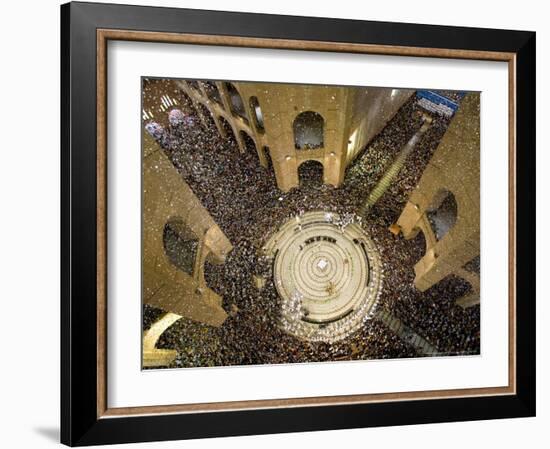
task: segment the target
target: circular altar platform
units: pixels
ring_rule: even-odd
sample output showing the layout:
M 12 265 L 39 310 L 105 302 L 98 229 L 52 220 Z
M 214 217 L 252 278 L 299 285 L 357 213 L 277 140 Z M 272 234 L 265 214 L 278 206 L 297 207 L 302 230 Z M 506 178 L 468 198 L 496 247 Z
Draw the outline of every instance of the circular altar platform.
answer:
M 363 322 L 370 318 L 380 293 L 382 275 L 380 257 L 374 244 L 354 217 L 342 217 L 334 213 L 318 211 L 303 214 L 289 220 L 269 239 L 263 249 L 265 255 L 271 257 L 273 262 L 273 280 L 282 301 L 280 324 L 287 333 L 304 340 L 329 342 L 341 340 L 359 329 Z

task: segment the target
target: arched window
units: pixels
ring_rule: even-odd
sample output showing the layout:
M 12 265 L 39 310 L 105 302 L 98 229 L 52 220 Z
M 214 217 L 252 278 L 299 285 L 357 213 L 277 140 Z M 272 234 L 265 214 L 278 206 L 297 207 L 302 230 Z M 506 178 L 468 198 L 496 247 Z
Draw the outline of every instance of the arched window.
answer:
M 263 114 L 259 104 L 258 98 L 256 96 L 252 96 L 249 100 L 249 104 L 257 131 L 263 134 L 265 132 Z
M 225 135 L 225 139 L 232 145 L 236 145 L 236 137 L 231 126 L 227 120 L 222 116 L 219 116 L 219 121 Z
M 454 195 L 452 192 L 442 189 L 435 196 L 431 206 L 427 211 L 427 216 L 433 231 L 438 241 L 442 239 L 456 223 L 457 217 L 457 203 Z
M 199 103 L 199 107 L 208 127 L 213 128 L 216 126 L 213 118 L 210 112 L 206 106 L 201 103 Z
M 298 114 L 294 121 L 293 126 L 295 145 L 296 149 L 304 150 L 322 148 L 324 145 L 324 118 L 319 114 L 312 111 L 306 111 Z
M 208 98 L 214 101 L 220 105 L 222 105 L 222 102 L 220 93 L 217 86 L 214 82 L 210 81 L 203 81 L 203 86 Z
M 170 219 L 166 224 L 163 231 L 163 244 L 166 255 L 171 263 L 176 267 L 189 275 L 193 275 L 194 265 L 198 247 L 199 241 L 190 229 L 184 224 L 182 219 Z
M 324 168 L 322 163 L 318 161 L 314 160 L 308 160 L 302 163 L 301 163 L 298 169 L 298 174 L 301 185 L 319 186 L 323 184 L 323 170 Z
M 248 124 L 248 121 L 243 101 L 238 91 L 235 86 L 231 83 L 225 82 L 225 87 L 229 96 L 230 104 L 232 113 L 240 117 Z

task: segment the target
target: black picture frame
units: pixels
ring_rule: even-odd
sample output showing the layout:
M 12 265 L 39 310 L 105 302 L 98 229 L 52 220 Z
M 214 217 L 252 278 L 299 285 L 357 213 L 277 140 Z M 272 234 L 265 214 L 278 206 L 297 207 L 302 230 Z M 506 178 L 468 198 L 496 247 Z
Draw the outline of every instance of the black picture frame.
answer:
M 534 416 L 535 412 L 535 36 L 534 32 L 302 17 L 89 3 L 78 2 L 61 5 L 61 338 L 61 442 L 72 446 L 339 429 Z M 130 30 L 340 43 L 367 44 L 385 46 L 511 53 L 515 54 L 515 134 L 516 152 L 515 177 L 516 204 L 515 291 L 517 300 L 515 310 L 516 339 L 515 368 L 516 394 L 331 405 L 143 415 L 109 417 L 98 414 L 98 360 L 97 207 L 97 33 L 98 29 Z

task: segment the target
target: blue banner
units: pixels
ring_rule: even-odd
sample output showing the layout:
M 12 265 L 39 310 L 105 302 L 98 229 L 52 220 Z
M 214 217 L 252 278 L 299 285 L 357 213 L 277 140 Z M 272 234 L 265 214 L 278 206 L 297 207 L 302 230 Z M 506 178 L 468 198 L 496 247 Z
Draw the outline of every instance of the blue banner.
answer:
M 459 105 L 457 102 L 435 91 L 423 90 L 419 90 L 416 94 L 418 100 L 418 104 L 425 109 L 431 112 L 438 113 L 451 118 L 458 109 Z M 459 92 L 455 95 L 460 99 L 465 95 L 465 92 Z

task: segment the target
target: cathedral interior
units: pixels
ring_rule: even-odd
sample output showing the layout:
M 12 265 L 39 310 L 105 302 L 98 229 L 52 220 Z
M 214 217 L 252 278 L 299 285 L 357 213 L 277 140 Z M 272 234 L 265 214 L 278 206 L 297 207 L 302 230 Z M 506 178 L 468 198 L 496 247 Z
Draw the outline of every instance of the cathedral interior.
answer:
M 150 78 L 142 78 L 142 232 L 143 368 L 175 368 L 467 355 L 480 353 L 480 275 L 479 236 L 480 94 L 475 92 L 437 91 L 372 87 L 331 86 Z

